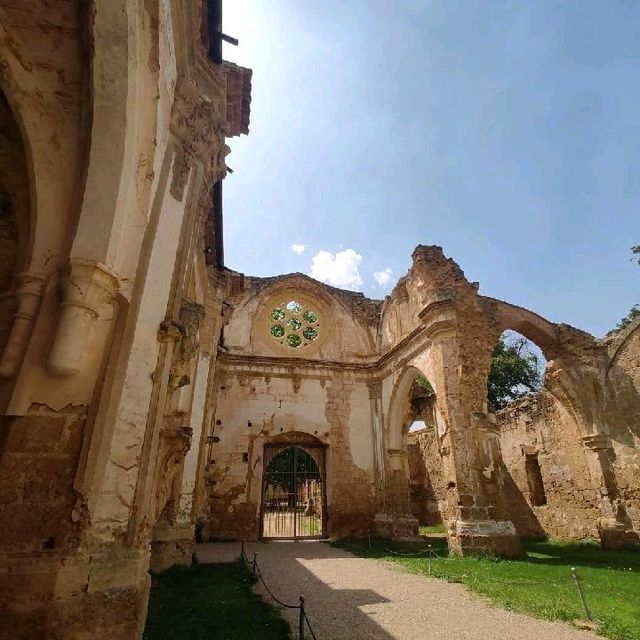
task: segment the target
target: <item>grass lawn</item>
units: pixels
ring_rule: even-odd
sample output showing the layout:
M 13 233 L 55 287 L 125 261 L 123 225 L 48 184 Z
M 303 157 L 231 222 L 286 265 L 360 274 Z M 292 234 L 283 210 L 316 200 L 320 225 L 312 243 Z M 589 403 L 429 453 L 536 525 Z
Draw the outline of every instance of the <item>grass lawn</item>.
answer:
M 446 526 L 443 524 L 436 525 L 419 525 L 419 535 L 428 536 L 434 534 L 446 534 L 447 532 Z
M 196 565 L 192 567 L 176 567 L 153 577 L 146 626 L 142 640 L 246 640 L 252 638 L 264 640 L 290 640 L 292 636 L 288 624 L 274 607 L 262 601 L 252 590 L 253 578 L 243 562 L 237 561 L 233 563 Z
M 407 543 L 372 540 L 370 550 L 367 541 L 342 541 L 335 544 L 359 556 L 382 559 L 398 563 L 410 573 L 428 574 L 428 561 L 426 555 L 405 557 L 389 552 L 415 553 L 427 549 L 428 542 L 440 557 L 432 559 L 432 576 L 453 582 L 461 582 L 472 591 L 487 597 L 496 604 L 505 608 L 552 620 L 584 620 L 585 616 L 569 569 L 576 566 L 592 616 L 599 624 L 598 633 L 615 640 L 640 640 L 640 552 L 636 550 L 614 551 L 601 549 L 596 542 L 551 541 L 524 541 L 527 559 L 511 560 L 488 557 L 448 557 L 446 539 L 432 538 L 425 542 Z

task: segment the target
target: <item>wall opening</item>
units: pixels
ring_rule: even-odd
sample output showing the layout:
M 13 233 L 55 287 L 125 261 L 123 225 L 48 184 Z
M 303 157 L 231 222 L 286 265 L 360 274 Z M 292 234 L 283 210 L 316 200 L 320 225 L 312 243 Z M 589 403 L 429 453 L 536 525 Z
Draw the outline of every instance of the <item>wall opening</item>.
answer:
M 410 422 L 406 436 L 409 473 L 409 489 L 411 513 L 418 521 L 420 527 L 432 527 L 442 525 L 443 521 L 440 505 L 439 493 L 436 489 L 441 469 L 441 463 L 436 425 L 436 397 L 434 389 L 423 374 L 417 374 L 409 392 Z
M 324 447 L 308 445 L 281 445 L 265 445 L 261 516 L 261 537 L 265 539 L 311 539 L 324 537 L 326 528 L 326 505 L 324 485 Z
M 525 455 L 525 469 L 529 492 L 529 497 L 530 501 L 533 506 L 539 506 L 546 505 L 547 501 L 543 479 L 537 453 Z
M 536 393 L 541 389 L 547 362 L 543 353 L 539 346 L 524 336 L 512 330 L 502 332 L 493 350 L 490 370 L 487 383 L 487 402 L 489 410 L 496 411 L 504 408 L 512 402 L 530 393 Z

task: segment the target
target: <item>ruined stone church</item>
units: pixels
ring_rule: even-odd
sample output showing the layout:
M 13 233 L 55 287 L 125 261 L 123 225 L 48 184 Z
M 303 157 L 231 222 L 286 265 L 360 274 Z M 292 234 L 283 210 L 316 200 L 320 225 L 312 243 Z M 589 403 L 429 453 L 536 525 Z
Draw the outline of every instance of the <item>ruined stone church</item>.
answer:
M 248 133 L 252 71 L 222 60 L 220 0 L 0 0 L 0 468 L 0 639 L 133 640 L 143 633 L 151 571 L 191 562 L 196 541 L 416 535 L 419 524 L 445 524 L 451 552 L 519 555 L 521 536 L 599 537 L 610 548 L 635 542 L 640 526 L 640 323 L 606 340 L 486 296 L 438 246 L 416 246 L 412 267 L 383 302 L 328 286 L 299 273 L 262 279 L 231 271 L 223 262 L 222 189 L 230 138 Z M 536 342 L 547 359 L 543 390 L 496 412 L 487 403 L 487 378 L 496 341 L 509 328 Z

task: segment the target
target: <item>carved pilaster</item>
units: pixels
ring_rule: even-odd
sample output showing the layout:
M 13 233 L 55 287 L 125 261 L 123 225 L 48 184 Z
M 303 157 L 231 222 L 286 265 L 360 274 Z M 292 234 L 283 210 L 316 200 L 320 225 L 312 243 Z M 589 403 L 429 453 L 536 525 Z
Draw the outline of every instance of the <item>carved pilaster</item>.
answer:
M 16 291 L 17 307 L 13 317 L 14 318 L 12 328 L 0 362 L 0 377 L 11 377 L 15 375 L 22 360 L 27 343 L 31 334 L 33 324 L 39 308 L 44 287 L 48 277 L 41 273 L 24 272 L 17 276 L 18 286 Z
M 73 258 L 61 268 L 59 287 L 62 299 L 60 317 L 47 364 L 48 370 L 55 375 L 66 376 L 78 373 L 82 368 L 88 339 L 94 322 L 98 316 L 100 307 L 107 302 L 115 298 L 119 284 L 117 276 L 103 264 L 88 260 Z

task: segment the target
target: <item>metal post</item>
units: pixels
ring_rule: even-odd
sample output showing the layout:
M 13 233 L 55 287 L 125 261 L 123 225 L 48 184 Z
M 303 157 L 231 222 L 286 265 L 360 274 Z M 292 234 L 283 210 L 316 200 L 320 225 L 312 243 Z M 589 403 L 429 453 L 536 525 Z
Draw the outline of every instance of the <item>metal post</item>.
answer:
M 241 555 L 243 560 L 245 559 L 245 555 L 244 540 L 242 540 L 241 543 Z
M 304 640 L 305 616 L 304 603 L 305 601 L 303 596 L 300 596 L 299 599 L 300 604 L 299 609 L 299 640 Z
M 431 543 L 428 546 L 428 575 L 431 575 L 432 571 L 431 561 L 432 557 Z
M 253 563 L 252 562 L 253 574 L 254 578 L 256 577 L 257 565 L 257 552 L 254 552 Z
M 576 585 L 577 590 L 585 612 L 585 614 L 588 620 L 592 620 L 592 618 L 585 598 L 579 578 L 577 573 L 575 567 L 571 567 L 571 572 Z
M 372 530 L 368 529 L 368 548 L 370 552 L 371 550 L 371 531 Z

